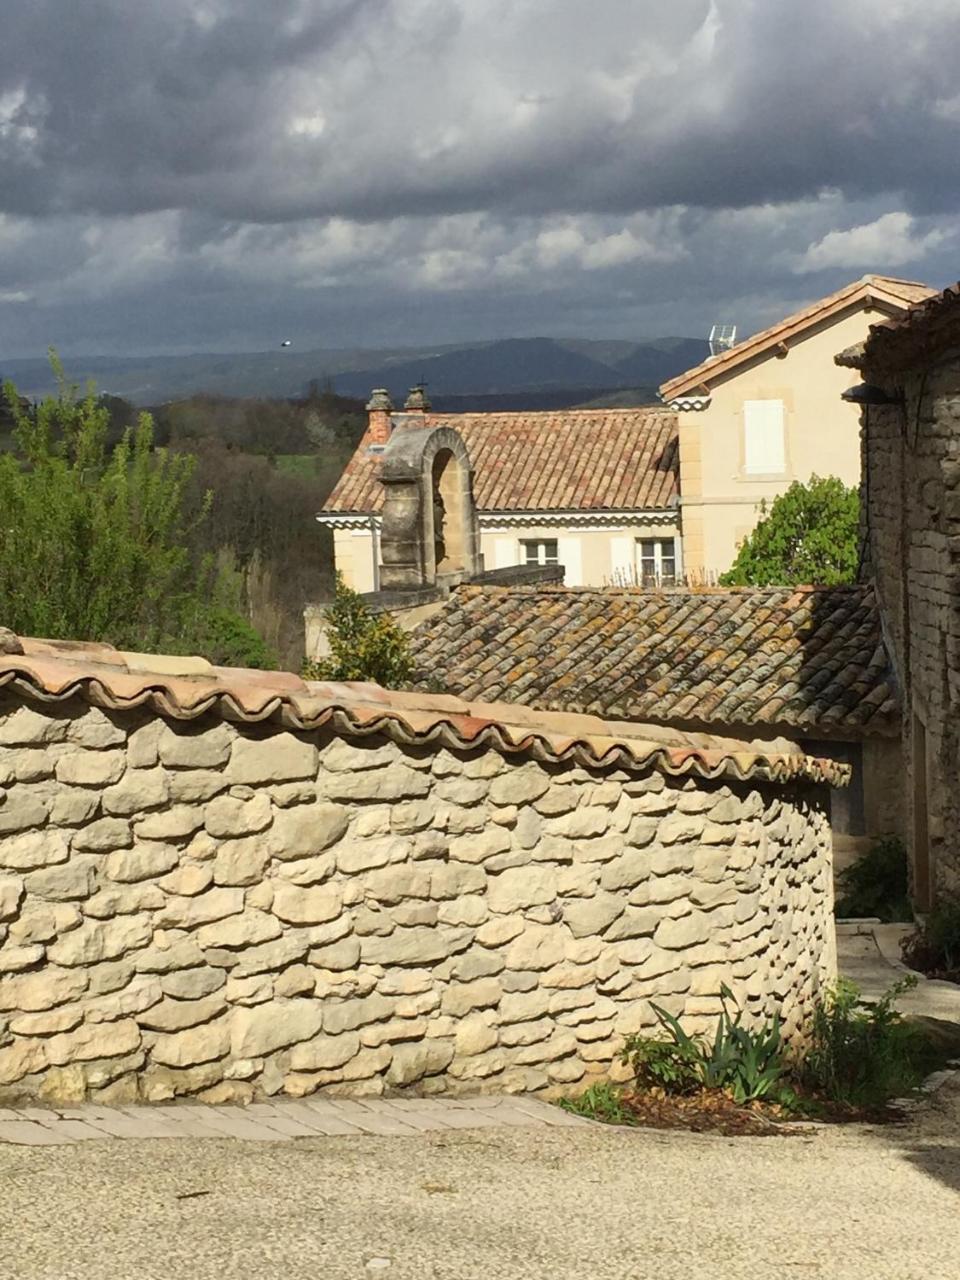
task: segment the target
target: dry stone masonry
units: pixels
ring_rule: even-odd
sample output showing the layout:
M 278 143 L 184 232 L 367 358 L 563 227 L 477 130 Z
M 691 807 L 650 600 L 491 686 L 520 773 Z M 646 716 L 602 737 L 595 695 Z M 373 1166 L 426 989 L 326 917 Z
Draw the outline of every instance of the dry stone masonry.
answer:
M 229 724 L 212 716 L 184 724 L 141 711 L 110 714 L 79 700 L 47 705 L 3 693 L 0 713 L 0 1103 L 26 1097 L 160 1101 L 188 1094 L 213 1101 L 322 1092 L 369 1095 L 409 1088 L 426 1093 L 577 1090 L 616 1067 L 623 1035 L 652 1025 L 651 998 L 699 1023 L 715 1013 L 720 983 L 729 982 L 753 1016 L 783 1011 L 789 1033 L 800 1034 L 818 987 L 833 975 L 829 840 L 824 787 L 813 783 L 727 782 L 539 763 L 491 750 L 457 753 L 387 740 Z

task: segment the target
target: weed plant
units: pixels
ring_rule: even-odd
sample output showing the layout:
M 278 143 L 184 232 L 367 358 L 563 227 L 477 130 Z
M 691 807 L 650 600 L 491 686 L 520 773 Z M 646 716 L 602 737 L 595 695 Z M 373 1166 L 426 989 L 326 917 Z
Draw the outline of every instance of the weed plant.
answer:
M 903 843 L 898 838 L 890 837 L 876 841 L 867 852 L 838 874 L 839 893 L 835 907 L 835 916 L 842 918 L 876 917 L 885 922 L 913 921 L 913 912 L 908 889 L 908 859 Z

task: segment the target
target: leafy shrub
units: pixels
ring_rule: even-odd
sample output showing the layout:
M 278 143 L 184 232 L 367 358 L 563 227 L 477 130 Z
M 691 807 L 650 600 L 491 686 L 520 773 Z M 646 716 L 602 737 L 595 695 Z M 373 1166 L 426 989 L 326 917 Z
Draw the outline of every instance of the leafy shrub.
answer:
M 907 963 L 926 974 L 960 980 L 960 897 L 944 897 L 929 913 L 903 945 L 903 956 Z
M 836 902 L 835 913 L 838 917 L 877 917 L 883 921 L 910 921 L 913 915 L 908 886 L 908 863 L 906 850 L 902 842 L 893 836 L 876 841 L 867 852 L 839 873 L 838 880 L 841 893 Z
M 329 659 L 303 664 L 304 678 L 333 681 L 372 681 L 386 688 L 396 688 L 408 682 L 412 676 L 413 666 L 406 635 L 388 614 L 374 614 L 357 593 L 345 585 L 342 576 L 337 574 L 334 602 L 326 611 L 327 637 L 331 651 Z
M 878 1106 L 916 1087 L 934 1064 L 931 1046 L 924 1036 L 895 1010 L 896 998 L 916 984 L 917 978 L 911 975 L 893 986 L 874 1004 L 865 1003 L 856 985 L 842 980 L 823 997 L 815 1012 L 810 1045 L 798 1071 L 803 1084 L 832 1102 L 860 1107 Z
M 609 1081 L 601 1081 L 591 1085 L 580 1097 L 558 1100 L 560 1108 L 572 1113 L 605 1123 L 627 1125 L 635 1122 L 632 1113 L 623 1104 L 619 1087 Z
M 776 1095 L 788 1066 L 778 1018 L 757 1030 L 742 1026 L 742 1012 L 728 987 L 721 988 L 721 1010 L 712 1042 L 685 1032 L 676 1017 L 657 1005 L 652 1007 L 669 1038 L 665 1040 L 637 1035 L 628 1037 L 621 1057 L 633 1068 L 638 1085 L 659 1087 L 670 1093 L 683 1094 L 702 1088 L 728 1090 L 738 1104 Z
M 201 645 L 205 657 L 216 665 L 269 670 L 276 667 L 276 659 L 257 631 L 239 614 L 220 607 L 213 607 L 206 612 L 202 625 L 202 636 Z

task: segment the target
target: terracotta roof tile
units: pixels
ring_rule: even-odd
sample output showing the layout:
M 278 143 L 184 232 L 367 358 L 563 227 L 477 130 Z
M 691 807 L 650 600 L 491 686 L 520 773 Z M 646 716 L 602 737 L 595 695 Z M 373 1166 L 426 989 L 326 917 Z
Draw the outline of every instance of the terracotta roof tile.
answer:
M 621 410 L 572 410 L 526 413 L 429 414 L 411 424 L 454 428 L 462 436 L 474 467 L 474 495 L 478 511 L 659 510 L 674 506 L 678 493 L 677 414 L 662 408 Z M 381 454 L 370 453 L 364 437 L 324 506 L 324 512 L 367 513 L 379 511 L 384 498 L 379 478 Z M 397 415 L 399 431 L 404 429 L 404 415 Z
M 871 326 L 866 341 L 857 347 L 847 349 L 835 357 L 836 364 L 857 368 L 876 360 L 901 368 L 920 357 L 927 357 L 943 343 L 956 343 L 960 334 L 960 288 L 959 281 L 936 294 L 929 295 L 905 312 Z
M 829 726 L 855 734 L 897 732 L 898 704 L 872 587 L 667 590 L 564 588 L 499 588 L 466 586 L 455 591 L 442 610 L 411 633 L 419 680 L 429 687 L 435 680 L 464 698 L 519 700 L 537 707 L 661 722 L 693 722 L 713 727 L 785 725 L 815 736 L 818 727 Z
M 219 668 L 198 657 L 187 660 L 117 652 L 104 645 L 69 644 L 18 638 L 0 628 L 0 689 L 25 699 L 48 703 L 78 698 L 118 714 L 142 708 L 168 718 L 187 721 L 208 713 L 240 723 L 274 722 L 295 730 L 326 729 L 347 738 L 379 733 L 399 743 L 431 750 L 488 748 L 509 756 L 531 757 L 546 762 L 570 761 L 591 768 L 655 769 L 673 776 L 696 775 L 711 778 L 764 778 L 782 783 L 801 778 L 843 785 L 849 780 L 849 767 L 830 760 L 806 756 L 793 743 L 755 745 L 730 738 L 606 720 L 590 715 L 550 712 L 511 703 L 479 702 L 416 691 L 388 691 L 374 684 L 308 682 L 293 674 Z
M 751 336 L 720 355 L 712 357 L 662 385 L 659 390 L 662 398 L 668 401 L 708 384 L 719 374 L 729 373 L 739 364 L 800 333 L 831 316 L 859 303 L 878 302 L 893 309 L 910 307 L 934 295 L 935 291 L 921 283 L 884 276 L 869 275 L 785 318 L 774 325 Z

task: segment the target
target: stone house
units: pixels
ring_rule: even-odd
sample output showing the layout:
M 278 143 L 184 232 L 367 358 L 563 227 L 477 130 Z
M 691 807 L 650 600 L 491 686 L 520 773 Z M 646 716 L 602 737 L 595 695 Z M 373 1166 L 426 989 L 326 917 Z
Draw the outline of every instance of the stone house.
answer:
M 436 414 L 420 388 L 412 390 L 402 412 L 394 412 L 387 392 L 375 391 L 368 406 L 368 429 L 317 519 L 333 529 L 336 566 L 349 586 L 365 594 L 383 588 L 381 467 L 385 448 L 397 432 L 441 428 L 454 431 L 463 442 L 473 467 L 480 561 L 488 571 L 517 566 L 563 566 L 567 583 L 596 585 L 619 580 L 673 581 L 682 571 L 679 543 L 676 414 L 663 408 L 502 413 Z
M 536 1091 L 554 1095 L 614 1072 L 624 1035 L 653 1024 L 651 998 L 698 1026 L 716 1012 L 722 982 L 731 986 L 751 1019 L 783 1013 L 787 1035 L 800 1038 L 822 985 L 835 977 L 827 788 L 846 779 L 848 768 L 781 742 L 758 745 L 611 720 L 354 685 L 309 683 L 292 674 L 218 669 L 201 659 L 120 653 L 105 645 L 54 643 L 20 638 L 0 632 L 0 1103 L 27 1098 L 159 1101 L 189 1094 L 212 1102 L 313 1093 Z
M 906 826 L 911 847 L 915 898 L 921 908 L 931 905 L 941 893 L 960 891 L 960 631 L 960 285 L 956 285 L 922 303 L 901 317 L 872 327 L 866 341 L 836 357 L 841 369 L 856 369 L 863 381 L 847 394 L 861 409 L 863 541 L 862 576 L 874 583 L 902 702 L 905 766 L 901 776 Z
M 759 504 L 783 493 L 793 481 L 807 482 L 812 474 L 838 476 L 848 485 L 857 485 L 861 474 L 857 410 L 840 399 L 846 385 L 844 372 L 834 365 L 835 353 L 865 338 L 871 321 L 900 314 L 934 292 L 922 284 L 871 274 L 724 351 L 661 386 L 660 396 L 678 415 L 683 563 L 691 580 L 711 582 L 730 567 L 739 545 L 756 525 Z
M 461 698 L 517 702 L 551 711 L 562 710 L 659 725 L 687 732 L 718 733 L 769 745 L 786 738 L 799 742 L 804 751 L 846 761 L 852 768 L 852 784 L 831 794 L 835 864 L 841 868 L 877 836 L 902 833 L 899 696 L 872 587 L 637 590 L 633 589 L 568 589 L 555 585 L 509 587 L 475 584 L 460 586 L 432 616 L 411 632 L 410 641 L 421 687 L 444 687 Z

